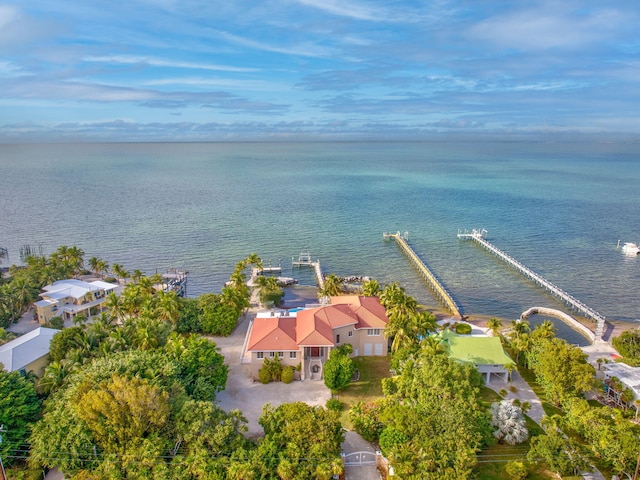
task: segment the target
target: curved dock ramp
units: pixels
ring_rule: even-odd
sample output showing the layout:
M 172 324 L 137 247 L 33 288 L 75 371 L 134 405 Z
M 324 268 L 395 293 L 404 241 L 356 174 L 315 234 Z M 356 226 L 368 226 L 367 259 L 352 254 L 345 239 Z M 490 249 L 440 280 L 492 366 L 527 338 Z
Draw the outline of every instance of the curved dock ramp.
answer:
M 458 238 L 472 240 L 481 246 L 511 267 L 560 300 L 572 310 L 577 312 L 583 316 L 594 320 L 597 324 L 595 335 L 596 339 L 601 340 L 605 329 L 605 317 L 596 311 L 575 298 L 557 286 L 545 279 L 493 245 L 484 238 L 487 232 L 485 229 L 473 229 L 471 233 L 458 231 Z
M 596 334 L 587 327 L 579 322 L 569 315 L 561 311 L 545 307 L 532 307 L 521 314 L 520 321 L 525 320 L 531 316 L 537 314 L 556 318 L 563 321 L 571 327 L 586 337 L 593 343 L 596 341 Z
M 408 231 L 403 234 L 399 232 L 394 234 L 388 233 L 383 233 L 383 239 L 393 239 L 413 265 L 418 271 L 437 297 L 455 317 L 462 319 L 462 315 L 458 306 L 449 293 L 426 264 L 422 261 L 408 243 Z

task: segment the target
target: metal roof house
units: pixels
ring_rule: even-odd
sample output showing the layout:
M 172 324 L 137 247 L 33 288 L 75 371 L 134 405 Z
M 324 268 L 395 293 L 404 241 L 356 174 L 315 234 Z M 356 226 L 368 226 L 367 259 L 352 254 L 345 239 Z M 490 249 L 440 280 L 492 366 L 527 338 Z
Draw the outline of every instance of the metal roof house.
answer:
M 41 376 L 44 368 L 48 362 L 48 357 L 51 339 L 60 330 L 40 327 L 0 346 L 0 361 L 3 365 L 3 369 L 9 372 L 17 371 L 34 372 L 37 376 Z
M 441 334 L 442 342 L 448 349 L 450 357 L 460 362 L 471 363 L 475 366 L 482 375 L 486 384 L 491 382 L 492 376 L 497 377 L 507 383 L 509 375 L 509 365 L 515 365 L 515 363 L 504 350 L 499 337 L 494 337 L 479 335 L 459 335 L 445 329 Z
M 58 316 L 66 320 L 72 320 L 81 313 L 90 319 L 92 308 L 102 309 L 101 305 L 106 299 L 107 294 L 118 289 L 118 285 L 102 281 L 87 282 L 75 279 L 57 281 L 50 285 L 45 286 L 40 294 L 43 299 L 35 303 L 38 320 L 41 324 L 49 322 L 54 317 Z

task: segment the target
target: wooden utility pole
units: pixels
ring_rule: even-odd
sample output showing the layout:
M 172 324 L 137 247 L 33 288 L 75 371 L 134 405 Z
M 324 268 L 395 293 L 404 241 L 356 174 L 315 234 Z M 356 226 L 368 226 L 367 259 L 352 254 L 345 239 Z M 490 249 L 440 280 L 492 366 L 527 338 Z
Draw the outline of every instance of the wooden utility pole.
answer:
M 2 460 L 1 455 L 0 457 L 0 471 L 2 475 L 2 480 L 8 480 L 6 474 Z M 4 425 L 0 425 L 0 446 L 2 443 L 2 433 L 6 432 L 5 428 L 4 430 Z

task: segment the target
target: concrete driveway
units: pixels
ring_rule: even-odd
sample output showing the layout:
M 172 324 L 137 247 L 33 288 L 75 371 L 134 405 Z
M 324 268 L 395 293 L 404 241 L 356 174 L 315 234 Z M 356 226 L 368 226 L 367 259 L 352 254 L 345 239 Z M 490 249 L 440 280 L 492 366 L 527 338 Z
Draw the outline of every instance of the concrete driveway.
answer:
M 244 316 L 232 334 L 228 337 L 210 337 L 219 348 L 229 368 L 228 380 L 225 390 L 217 394 L 215 402 L 220 408 L 228 412 L 235 409 L 239 409 L 248 421 L 248 436 L 253 437 L 264 435 L 264 431 L 258 422 L 261 415 L 263 406 L 268 403 L 275 407 L 281 404 L 299 401 L 315 406 L 324 406 L 331 395 L 329 389 L 325 386 L 323 381 L 295 381 L 290 384 L 274 382 L 265 385 L 253 381 L 249 374 L 249 366 L 241 364 L 241 358 L 247 330 L 250 323 L 255 316 L 255 310 L 252 310 Z

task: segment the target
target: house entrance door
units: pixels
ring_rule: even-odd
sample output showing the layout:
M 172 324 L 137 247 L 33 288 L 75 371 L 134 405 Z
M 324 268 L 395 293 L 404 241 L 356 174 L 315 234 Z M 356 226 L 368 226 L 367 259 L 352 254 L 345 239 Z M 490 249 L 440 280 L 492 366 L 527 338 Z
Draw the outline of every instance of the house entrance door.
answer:
M 320 357 L 320 347 L 310 347 L 310 356 L 313 357 Z

